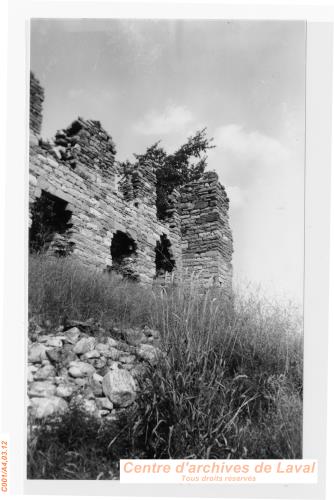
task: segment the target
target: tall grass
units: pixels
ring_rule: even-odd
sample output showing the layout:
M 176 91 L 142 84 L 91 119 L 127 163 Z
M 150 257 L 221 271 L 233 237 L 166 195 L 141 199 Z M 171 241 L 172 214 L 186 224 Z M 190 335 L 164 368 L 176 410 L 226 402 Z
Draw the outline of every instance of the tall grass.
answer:
M 165 359 L 141 381 L 141 389 L 135 406 L 127 415 L 125 424 L 112 438 L 112 449 L 125 450 L 128 455 L 150 458 L 300 458 L 302 454 L 302 400 L 303 346 L 301 314 L 295 306 L 269 301 L 255 291 L 245 294 L 239 292 L 229 300 L 220 289 L 200 289 L 195 278 L 186 285 L 148 288 L 81 267 L 73 261 L 34 257 L 30 265 L 30 313 L 41 315 L 56 324 L 64 314 L 81 318 L 94 317 L 106 325 L 110 321 L 124 325 L 148 324 L 160 330 Z M 37 457 L 47 440 L 41 438 L 33 447 L 32 463 L 36 463 Z M 112 462 L 116 459 L 107 446 L 100 454 Z
M 149 456 L 169 458 L 296 458 L 301 456 L 302 408 L 302 345 L 301 320 L 294 307 L 283 307 L 278 304 L 269 303 L 253 294 L 235 296 L 232 301 L 227 301 L 222 291 L 211 289 L 199 294 L 196 287 L 184 287 L 180 286 L 170 291 L 163 290 L 155 294 L 152 309 L 155 324 L 161 331 L 167 356 L 165 362 L 152 372 L 150 378 L 144 382 L 139 402 L 140 410 L 134 413 L 135 442 L 140 432 Z
M 123 280 L 118 274 L 103 272 L 97 269 L 88 267 L 79 263 L 73 258 L 60 258 L 39 254 L 31 254 L 29 261 L 29 313 L 31 317 L 38 317 L 41 321 L 48 320 L 54 325 L 61 323 L 65 317 L 74 318 L 85 320 L 92 317 L 103 326 L 107 326 L 116 320 L 120 325 L 129 325 L 134 324 L 141 326 L 149 321 L 151 297 L 148 288 L 144 294 L 143 289 L 135 283 L 128 280 Z

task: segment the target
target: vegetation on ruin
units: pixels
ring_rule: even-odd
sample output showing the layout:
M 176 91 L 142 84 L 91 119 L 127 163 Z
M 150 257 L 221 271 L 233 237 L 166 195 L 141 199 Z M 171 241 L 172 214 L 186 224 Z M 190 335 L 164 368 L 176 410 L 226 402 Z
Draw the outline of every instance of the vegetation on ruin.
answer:
M 178 188 L 191 181 L 199 179 L 202 175 L 207 165 L 207 151 L 215 147 L 212 138 L 208 138 L 206 128 L 198 131 L 192 136 L 172 154 L 168 154 L 160 145 L 160 140 L 148 148 L 144 154 L 134 154 L 137 163 L 142 164 L 148 162 L 154 165 L 157 181 L 157 214 L 158 218 L 163 219 L 169 206 L 168 198 L 176 187 Z M 133 167 L 130 161 L 120 163 L 121 168 L 127 171 Z
M 31 433 L 28 445 L 28 477 L 43 479 L 117 479 L 119 458 L 220 458 L 224 459 L 255 458 L 259 459 L 302 458 L 302 417 L 303 345 L 301 315 L 293 304 L 283 306 L 259 296 L 258 292 L 236 293 L 232 301 L 227 301 L 219 289 L 207 289 L 204 294 L 198 288 L 195 276 L 190 286 L 179 285 L 144 289 L 142 285 L 122 279 L 117 276 L 86 268 L 68 257 L 63 259 L 32 254 L 29 269 L 29 309 L 31 317 L 52 330 L 64 321 L 66 316 L 83 320 L 92 317 L 108 330 L 111 324 L 140 326 L 145 324 L 159 329 L 166 357 L 142 382 L 138 399 L 132 410 L 127 410 L 120 421 L 102 425 L 90 417 L 84 417 L 76 407 L 58 420 L 47 419 L 39 430 Z

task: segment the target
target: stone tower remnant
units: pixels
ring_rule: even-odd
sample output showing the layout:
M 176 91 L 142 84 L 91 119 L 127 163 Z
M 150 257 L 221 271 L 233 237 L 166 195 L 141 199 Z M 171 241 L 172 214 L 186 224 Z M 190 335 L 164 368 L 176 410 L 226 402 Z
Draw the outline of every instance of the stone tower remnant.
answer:
M 29 194 L 30 210 L 30 248 L 50 252 L 57 255 L 71 254 L 85 264 L 101 268 L 114 270 L 128 277 L 148 284 L 163 276 L 194 276 L 204 285 L 220 285 L 229 295 L 232 285 L 232 236 L 229 224 L 229 201 L 224 188 L 220 183 L 215 172 L 207 172 L 198 180 L 188 183 L 170 196 L 170 206 L 165 219 L 158 220 L 156 205 L 156 178 L 154 166 L 149 163 L 136 165 L 131 171 L 121 173 L 115 160 L 116 150 L 113 140 L 98 121 L 77 119 L 67 128 L 57 132 L 54 139 L 47 142 L 40 138 L 44 92 L 37 78 L 31 73 L 30 88 L 30 184 Z M 46 212 L 45 221 L 40 219 Z

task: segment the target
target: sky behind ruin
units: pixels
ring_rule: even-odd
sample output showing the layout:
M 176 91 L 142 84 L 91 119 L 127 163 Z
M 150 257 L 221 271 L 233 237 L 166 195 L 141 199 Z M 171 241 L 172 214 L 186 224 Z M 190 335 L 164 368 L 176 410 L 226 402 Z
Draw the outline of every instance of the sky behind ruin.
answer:
M 259 283 L 269 292 L 302 300 L 303 278 L 304 240 L 305 66 L 306 25 L 302 22 L 206 21 L 34 20 L 31 29 L 31 68 L 45 89 L 45 97 L 42 132 L 44 138 L 51 138 L 57 129 L 66 128 L 76 117 L 99 120 L 115 141 L 119 159 L 132 159 L 132 153 L 140 153 L 157 140 L 171 153 L 185 142 L 188 136 L 200 128 L 207 127 L 209 136 L 214 138 L 216 149 L 209 151 L 208 168 L 216 170 L 231 199 L 231 222 L 235 249 L 233 261 L 235 281 Z

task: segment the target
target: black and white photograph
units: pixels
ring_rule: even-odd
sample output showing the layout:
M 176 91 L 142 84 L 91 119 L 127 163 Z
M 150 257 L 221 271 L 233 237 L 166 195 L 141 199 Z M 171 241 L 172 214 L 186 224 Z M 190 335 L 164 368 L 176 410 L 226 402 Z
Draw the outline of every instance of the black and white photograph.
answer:
M 28 256 L 27 409 L 27 478 L 55 480 L 120 480 L 120 459 L 264 459 L 303 459 L 303 455 L 304 264 L 306 76 L 307 26 L 305 21 L 202 19 L 108 19 L 34 18 L 30 22 L 29 106 L 27 120 L 29 143 L 29 237 L 26 252 Z

